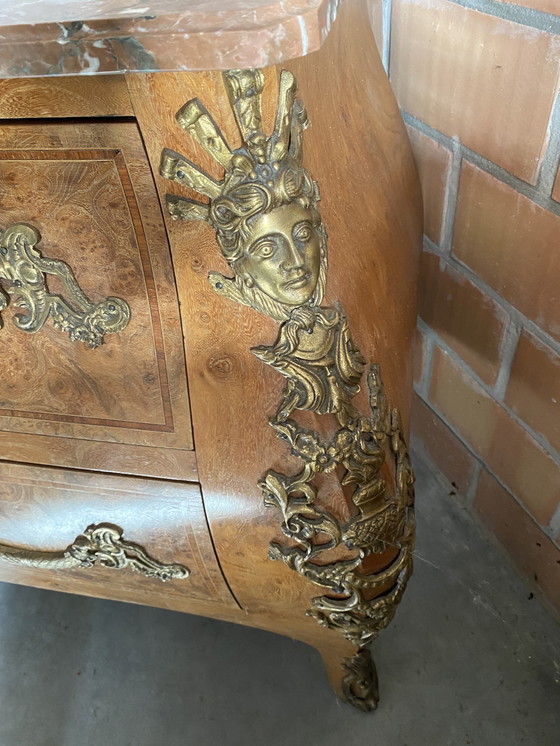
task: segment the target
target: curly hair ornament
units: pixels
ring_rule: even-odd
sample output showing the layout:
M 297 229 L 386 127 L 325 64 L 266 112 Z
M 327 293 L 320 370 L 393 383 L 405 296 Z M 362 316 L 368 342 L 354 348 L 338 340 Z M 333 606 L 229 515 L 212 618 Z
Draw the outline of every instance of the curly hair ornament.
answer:
M 307 116 L 302 102 L 295 98 L 296 84 L 293 75 L 287 71 L 281 72 L 278 106 L 274 130 L 268 138 L 263 131 L 261 104 L 263 76 L 260 70 L 235 70 L 224 73 L 223 79 L 242 139 L 241 147 L 232 151 L 215 121 L 197 98 L 187 102 L 176 115 L 177 122 L 225 169 L 224 179 L 219 182 L 201 170 L 187 158 L 166 148 L 162 153 L 159 173 L 208 198 L 208 202 L 167 194 L 168 211 L 174 219 L 208 221 L 215 230 L 222 253 L 234 271 L 234 278 L 227 278 L 216 272 L 210 273 L 209 279 L 215 291 L 239 303 L 249 305 L 279 321 L 287 320 L 294 309 L 302 305 L 319 306 L 323 296 L 327 271 L 327 235 L 318 210 L 319 190 L 309 173 L 302 166 L 302 133 L 307 124 Z M 264 225 L 270 231 L 268 244 L 261 236 Z

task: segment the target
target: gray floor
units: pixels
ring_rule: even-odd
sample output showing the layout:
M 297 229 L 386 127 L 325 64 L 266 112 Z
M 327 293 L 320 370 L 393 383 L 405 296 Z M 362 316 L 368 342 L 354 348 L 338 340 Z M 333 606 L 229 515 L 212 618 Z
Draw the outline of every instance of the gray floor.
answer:
M 556 746 L 560 745 L 560 627 L 529 593 L 508 564 L 502 552 L 484 538 L 470 517 L 448 497 L 446 485 L 417 458 L 418 494 L 418 548 L 415 574 L 395 620 L 374 647 L 381 683 L 382 702 L 376 713 L 366 715 L 338 703 L 329 690 L 318 655 L 305 645 L 267 633 L 175 613 L 0 584 L 0 746 L 278 746 L 389 746 L 498 745 Z

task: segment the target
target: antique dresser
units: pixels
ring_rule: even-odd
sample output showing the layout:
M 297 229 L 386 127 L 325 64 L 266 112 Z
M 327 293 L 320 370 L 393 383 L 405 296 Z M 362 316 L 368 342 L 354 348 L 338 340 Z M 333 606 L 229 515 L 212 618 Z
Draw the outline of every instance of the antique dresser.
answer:
M 155 606 L 252 625 L 302 640 L 319 649 L 336 693 L 364 711 L 377 706 L 377 680 L 368 645 L 391 620 L 412 570 L 413 479 L 406 449 L 418 251 L 421 232 L 420 195 L 406 133 L 373 39 L 367 0 L 214 0 L 82 3 L 30 2 L 0 13 L 0 355 L 0 580 Z

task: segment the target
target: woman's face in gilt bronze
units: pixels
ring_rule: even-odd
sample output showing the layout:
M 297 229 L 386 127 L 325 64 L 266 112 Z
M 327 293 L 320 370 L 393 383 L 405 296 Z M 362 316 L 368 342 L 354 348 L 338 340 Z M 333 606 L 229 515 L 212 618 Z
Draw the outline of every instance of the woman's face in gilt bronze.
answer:
M 242 257 L 236 263 L 235 271 L 250 286 L 255 286 L 268 296 L 283 304 L 294 307 L 306 303 L 312 296 L 318 281 L 321 257 L 321 237 L 313 222 L 313 217 L 311 211 L 296 203 L 289 203 L 278 207 L 267 213 L 259 215 L 251 224 L 249 237 L 246 242 Z

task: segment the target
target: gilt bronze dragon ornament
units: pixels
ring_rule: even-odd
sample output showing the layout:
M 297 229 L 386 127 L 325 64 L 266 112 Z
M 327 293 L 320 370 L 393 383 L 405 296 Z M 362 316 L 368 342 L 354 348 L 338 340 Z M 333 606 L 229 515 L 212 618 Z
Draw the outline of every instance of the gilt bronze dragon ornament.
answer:
M 378 365 L 372 364 L 367 375 L 371 416 L 365 416 L 353 405 L 367 364 L 351 338 L 342 306 L 321 307 L 327 276 L 327 234 L 318 210 L 319 188 L 303 166 L 302 138 L 308 120 L 302 101 L 296 98 L 296 82 L 290 71 L 281 72 L 275 127 L 270 137 L 263 132 L 261 105 L 264 78 L 258 69 L 226 71 L 222 77 L 243 141 L 240 148 L 231 150 L 213 119 L 198 98 L 188 101 L 176 115 L 177 121 L 226 170 L 222 182 L 216 181 L 183 156 L 167 149 L 162 152 L 160 174 L 209 198 L 203 201 L 168 194 L 168 211 L 174 219 L 208 221 L 216 231 L 219 246 L 234 275 L 230 278 L 211 271 L 209 281 L 216 292 L 267 315 L 281 323 L 276 344 L 253 348 L 253 353 L 287 379 L 283 397 L 269 423 L 304 464 L 295 476 L 268 470 L 259 483 L 266 505 L 278 507 L 282 516 L 282 530 L 290 543 L 270 543 L 269 558 L 282 561 L 321 588 L 324 593 L 312 599 L 308 614 L 326 627 L 337 629 L 358 648 L 356 655 L 345 660 L 342 687 L 348 701 L 366 711 L 377 704 L 377 676 L 367 646 L 392 619 L 411 573 L 414 535 L 413 476 L 397 410 L 390 407 L 385 394 Z M 349 520 L 343 521 L 321 504 L 316 476 L 337 469 L 344 471 L 341 484 L 349 498 Z M 337 428 L 328 442 L 316 432 L 305 428 L 291 415 L 298 410 L 334 416 Z M 340 560 L 323 559 L 336 548 L 344 550 Z M 365 566 L 381 568 L 367 572 Z

